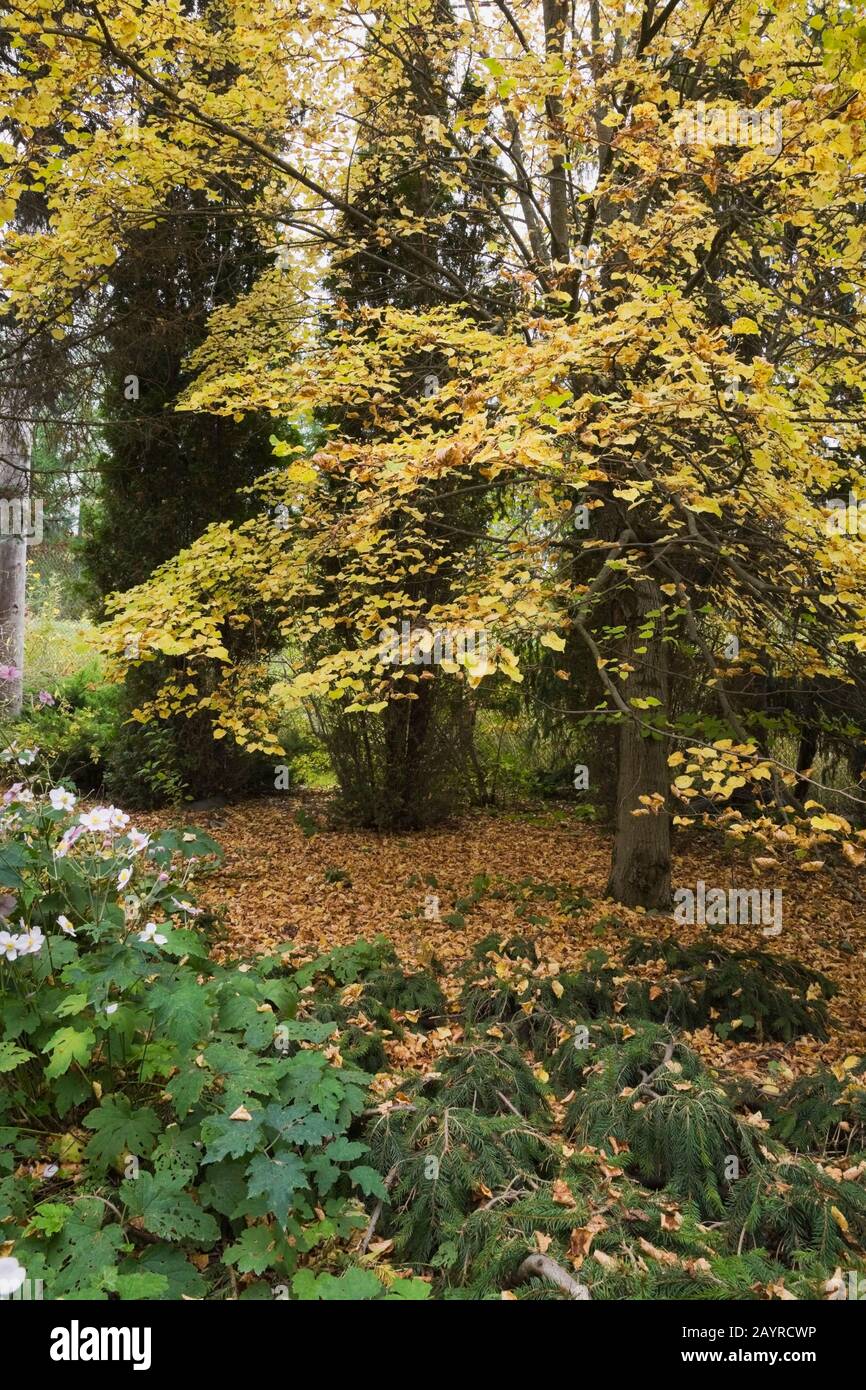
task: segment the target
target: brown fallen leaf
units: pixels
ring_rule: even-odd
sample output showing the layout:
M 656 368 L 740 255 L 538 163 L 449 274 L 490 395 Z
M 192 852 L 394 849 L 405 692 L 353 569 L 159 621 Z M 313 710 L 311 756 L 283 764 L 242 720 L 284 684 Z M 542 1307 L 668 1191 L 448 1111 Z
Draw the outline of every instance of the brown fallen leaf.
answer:
M 669 1266 L 678 1264 L 678 1257 L 672 1252 L 663 1250 L 653 1245 L 643 1237 L 639 1237 L 638 1242 L 639 1247 L 651 1258 L 659 1262 Z
M 379 1257 L 393 1250 L 394 1244 L 394 1239 L 384 1239 L 371 1242 L 368 1248 L 368 1253 L 376 1257 Z
M 837 1266 L 832 1276 L 825 1281 L 822 1288 L 828 1300 L 845 1300 L 847 1297 L 846 1281 L 842 1274 L 841 1267 Z
M 770 1296 L 785 1301 L 798 1301 L 797 1296 L 788 1290 L 780 1280 L 777 1283 L 767 1286 L 767 1291 Z
M 580 1268 L 589 1252 L 595 1233 L 587 1227 L 579 1227 L 571 1229 L 568 1254 L 571 1262 L 575 1269 Z
M 593 1252 L 592 1258 L 600 1264 L 605 1270 L 614 1270 L 618 1268 L 618 1260 L 613 1256 L 603 1251 L 597 1250 Z

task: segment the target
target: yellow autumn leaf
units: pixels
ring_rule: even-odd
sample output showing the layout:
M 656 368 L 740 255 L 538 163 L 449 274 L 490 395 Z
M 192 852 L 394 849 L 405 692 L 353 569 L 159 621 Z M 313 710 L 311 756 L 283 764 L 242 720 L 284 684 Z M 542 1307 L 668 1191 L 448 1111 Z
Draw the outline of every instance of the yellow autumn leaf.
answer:
M 835 1205 L 830 1205 L 830 1212 L 839 1227 L 843 1233 L 847 1233 L 849 1229 L 849 1224 L 845 1216 Z
M 811 819 L 810 824 L 813 830 L 824 831 L 832 831 L 836 830 L 843 831 L 847 833 L 851 833 L 851 826 L 849 822 L 842 817 L 831 813 L 820 816 Z
M 706 513 L 714 515 L 720 518 L 723 516 L 719 502 L 713 498 L 699 498 L 683 504 L 690 511 L 698 513 Z

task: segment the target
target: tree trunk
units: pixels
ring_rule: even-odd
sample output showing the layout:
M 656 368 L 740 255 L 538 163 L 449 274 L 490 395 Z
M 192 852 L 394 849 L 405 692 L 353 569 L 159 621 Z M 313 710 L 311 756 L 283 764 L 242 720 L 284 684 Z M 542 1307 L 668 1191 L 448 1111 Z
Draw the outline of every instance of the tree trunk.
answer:
M 666 739 L 650 737 L 643 726 L 628 718 L 620 725 L 616 832 L 607 894 L 625 905 L 667 910 L 671 904 L 671 872 L 668 749 Z M 635 712 L 644 720 L 652 719 L 668 709 L 667 649 L 662 641 L 659 619 L 647 619 L 647 613 L 661 606 L 661 596 L 655 581 L 638 581 L 623 620 L 629 631 L 624 643 L 625 661 L 634 669 L 620 688 L 625 701 L 652 698 L 661 703 Z M 639 799 L 641 795 L 661 797 L 660 810 L 644 807 Z M 651 636 L 639 636 L 641 629 L 652 626 Z
M 546 100 L 548 146 L 550 151 L 549 188 L 550 253 L 552 260 L 565 265 L 569 260 L 569 203 L 562 99 L 557 95 L 552 93 Z M 570 8 L 565 0 L 543 0 L 543 17 L 546 55 L 562 58 L 564 52 L 565 32 Z
M 817 754 L 818 744 L 818 729 L 816 725 L 806 724 L 801 731 L 796 764 L 796 770 L 798 774 L 811 772 Z M 803 801 L 810 795 L 810 783 L 808 777 L 799 776 L 793 793 L 799 801 Z
M 10 420 L 0 420 L 0 664 L 23 672 L 27 535 L 30 519 L 29 481 L 31 434 L 29 426 Z M 18 716 L 22 707 L 23 682 L 20 674 L 15 679 L 0 681 L 0 709 L 5 716 Z
M 400 830 L 422 829 L 424 822 L 422 803 L 425 795 L 429 793 L 432 768 L 427 740 L 433 713 L 434 681 L 418 681 L 416 700 L 391 701 L 384 713 L 385 753 L 382 769 L 382 804 L 387 816 L 386 828 Z

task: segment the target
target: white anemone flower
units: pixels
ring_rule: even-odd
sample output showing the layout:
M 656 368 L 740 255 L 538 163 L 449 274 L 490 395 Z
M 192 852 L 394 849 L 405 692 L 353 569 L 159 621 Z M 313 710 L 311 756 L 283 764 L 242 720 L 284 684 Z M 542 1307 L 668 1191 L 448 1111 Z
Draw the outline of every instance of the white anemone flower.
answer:
M 12 1256 L 0 1257 L 0 1297 L 11 1297 L 24 1283 L 26 1279 L 26 1269 Z
M 0 931 L 0 959 L 5 959 L 13 963 L 17 958 L 19 953 L 19 936 L 10 934 L 8 931 Z
M 24 930 L 18 935 L 18 949 L 19 955 L 34 955 L 39 953 L 45 941 L 45 937 L 39 926 L 31 926 L 28 930 L 24 925 L 23 920 L 19 923 Z
M 76 798 L 70 791 L 62 787 L 52 788 L 49 792 L 49 797 L 52 808 L 56 810 L 71 811 L 75 808 Z
M 167 941 L 167 937 L 158 931 L 158 924 L 154 922 L 148 922 L 143 930 L 138 936 L 138 940 L 142 942 L 152 942 L 157 945 L 164 945 Z

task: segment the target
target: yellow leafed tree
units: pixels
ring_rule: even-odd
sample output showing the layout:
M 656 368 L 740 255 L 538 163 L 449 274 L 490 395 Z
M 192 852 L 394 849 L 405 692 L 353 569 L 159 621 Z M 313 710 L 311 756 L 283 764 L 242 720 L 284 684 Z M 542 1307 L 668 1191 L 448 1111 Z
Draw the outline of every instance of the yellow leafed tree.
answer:
M 72 335 L 134 222 L 157 221 L 173 179 L 263 187 L 254 202 L 220 211 L 249 219 L 276 259 L 245 300 L 214 313 L 185 409 L 318 421 L 309 450 L 277 454 L 260 484 L 261 516 L 238 528 L 215 526 L 143 586 L 117 598 L 105 645 L 119 663 L 163 652 L 178 659 L 154 712 L 208 709 L 216 736 L 274 749 L 276 704 L 325 698 L 368 718 L 418 696 L 416 672 L 383 660 L 381 635 L 411 610 L 414 622 L 485 632 L 485 657 L 455 661 L 436 679 L 522 681 L 525 643 L 585 656 L 595 685 L 588 710 L 618 723 L 618 824 L 609 891 L 623 902 L 668 905 L 673 806 L 757 782 L 771 786 L 777 812 L 750 828 L 812 864 L 830 841 L 859 854 L 847 820 L 813 814 L 798 780 L 743 723 L 740 694 L 751 676 L 861 684 L 866 633 L 866 550 L 854 527 L 839 524 L 838 500 L 864 490 L 863 334 L 866 147 L 866 30 L 852 5 L 783 3 L 496 1 L 386 0 L 378 4 L 222 3 L 190 11 L 176 3 L 46 4 L 25 0 L 9 8 L 3 70 L 2 205 L 8 221 L 36 188 L 46 201 L 43 227 L 8 232 L 1 257 L 5 307 L 31 335 Z M 672 707 L 672 687 L 685 668 L 709 687 L 730 737 L 703 742 L 682 734 Z M 346 279 L 360 261 L 391 288 L 347 306 Z M 459 223 L 485 229 L 470 269 L 451 250 Z M 434 600 L 418 612 L 418 574 L 438 576 Z M 197 680 L 204 659 L 223 664 L 217 687 Z M 462 526 L 453 500 L 485 498 Z M 408 195 L 422 177 L 442 192 L 428 201 Z M 278 680 L 268 654 L 279 645 L 289 656 Z M 235 659 L 238 633 L 260 657 Z

